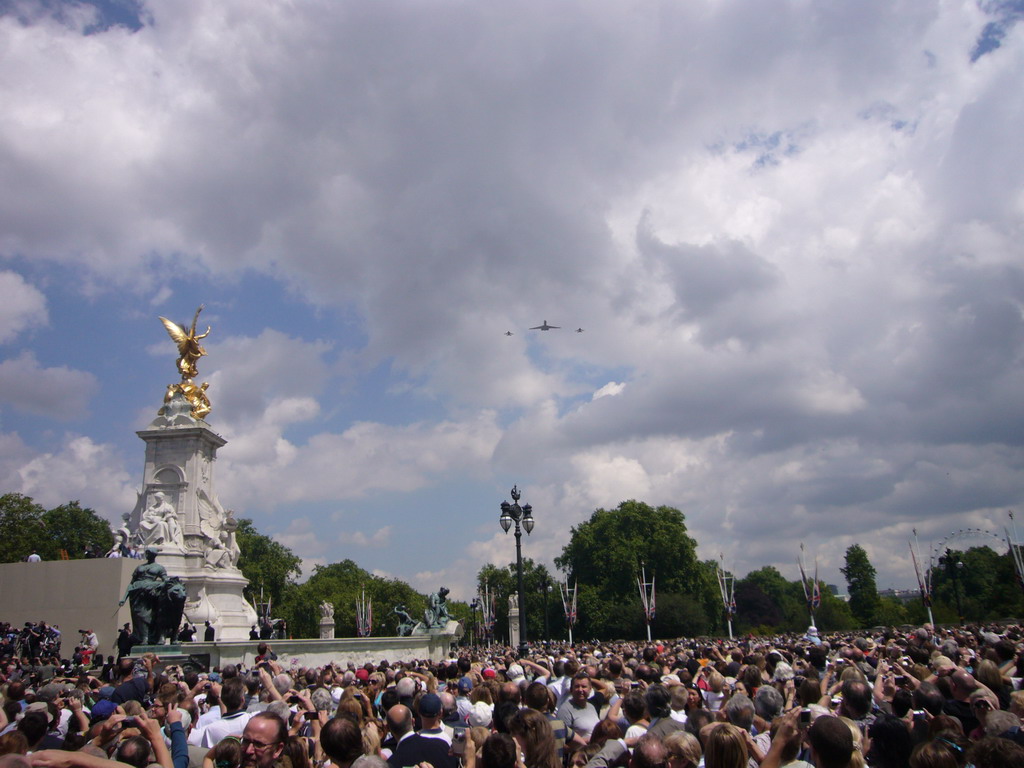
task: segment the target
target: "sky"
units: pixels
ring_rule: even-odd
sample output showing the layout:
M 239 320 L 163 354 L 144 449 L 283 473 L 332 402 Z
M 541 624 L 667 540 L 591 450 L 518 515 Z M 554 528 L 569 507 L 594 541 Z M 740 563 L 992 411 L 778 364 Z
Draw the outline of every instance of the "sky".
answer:
M 0 491 L 25 493 L 48 507 L 76 498 L 113 522 L 132 508 L 142 480 L 143 443 L 134 433 L 151 422 L 175 373 L 175 349 L 158 316 L 212 326 L 198 378 L 210 383 L 210 427 L 228 441 L 217 460 L 215 482 L 222 503 L 303 557 L 304 569 L 349 558 L 373 572 L 468 600 L 481 565 L 514 561 L 514 539 L 498 527 L 499 506 L 516 483 L 537 520 L 523 554 L 551 567 L 576 524 L 629 498 L 680 508 L 702 559 L 720 559 L 739 576 L 770 563 L 795 580 L 800 542 L 825 581 L 842 585 L 843 553 L 855 542 L 867 549 L 882 588 L 915 586 L 907 542 L 916 528 L 923 553 L 952 532 L 976 528 L 1001 534 L 1024 496 L 1024 161 L 1019 130 L 1024 121 L 1024 2 L 703 0 L 669 1 L 257 0 L 96 1 L 0 0 Z

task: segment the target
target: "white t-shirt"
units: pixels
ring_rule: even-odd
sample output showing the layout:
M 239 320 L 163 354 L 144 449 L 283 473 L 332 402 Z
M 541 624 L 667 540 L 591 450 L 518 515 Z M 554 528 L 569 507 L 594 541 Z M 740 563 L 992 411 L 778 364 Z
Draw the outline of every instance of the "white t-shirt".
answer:
M 716 693 L 710 690 L 702 691 L 707 710 L 716 711 L 720 710 L 722 704 L 725 698 L 725 693 Z
M 204 747 L 211 748 L 228 736 L 241 736 L 247 723 L 252 716 L 250 712 L 242 711 L 219 719 L 200 729 L 198 745 Z M 191 734 L 188 742 L 193 743 Z

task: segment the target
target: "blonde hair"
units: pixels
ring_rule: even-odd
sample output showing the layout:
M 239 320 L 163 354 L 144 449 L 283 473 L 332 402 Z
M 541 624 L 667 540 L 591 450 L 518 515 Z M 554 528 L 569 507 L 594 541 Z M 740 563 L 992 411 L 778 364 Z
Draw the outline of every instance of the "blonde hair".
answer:
M 1024 712 L 1024 689 L 1011 692 L 1010 699 L 1009 710 L 1020 717 Z
M 364 755 L 371 755 L 380 756 L 381 740 L 380 732 L 375 722 L 366 722 L 361 729 L 361 740 Z
M 854 750 L 847 768 L 865 768 L 866 764 L 863 754 L 863 735 L 860 729 L 856 723 L 847 717 L 838 718 L 850 729 L 852 737 Z
M 866 682 L 866 678 L 863 672 L 855 665 L 846 665 L 840 676 L 840 681 L 845 682 L 849 680 L 853 680 Z
M 140 702 L 134 699 L 122 703 L 121 706 L 127 716 L 134 717 L 145 714 L 145 712 Z
M 708 676 L 708 685 L 711 691 L 715 693 L 721 693 L 725 684 L 725 679 L 721 673 L 716 669 L 712 669 Z

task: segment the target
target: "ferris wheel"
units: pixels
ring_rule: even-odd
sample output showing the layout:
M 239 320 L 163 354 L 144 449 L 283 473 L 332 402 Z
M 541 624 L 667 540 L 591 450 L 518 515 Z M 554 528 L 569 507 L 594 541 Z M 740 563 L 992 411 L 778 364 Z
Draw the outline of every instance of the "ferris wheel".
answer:
M 909 543 L 913 563 L 923 601 L 927 609 L 930 623 L 934 623 L 931 606 L 932 602 L 931 575 L 940 567 L 947 564 L 954 553 L 975 546 L 989 546 L 1000 554 L 1005 554 L 1008 550 L 1013 557 L 1019 583 L 1024 584 L 1024 556 L 1022 556 L 1022 545 L 1017 535 L 1014 520 L 1014 514 L 1012 510 L 1008 512 L 1011 525 L 1004 529 L 1004 536 L 984 528 L 963 528 L 952 531 L 939 540 L 932 548 L 926 569 L 925 562 L 921 557 L 916 529 L 913 530 L 914 539 Z M 958 561 L 956 565 L 962 568 L 962 563 Z
M 1000 535 L 990 530 L 979 528 L 965 528 L 952 531 L 937 542 L 932 550 L 929 567 L 933 569 L 939 564 L 939 559 L 949 551 L 962 551 L 973 546 L 989 546 L 1000 554 L 1004 554 L 1011 548 L 1010 543 L 1011 539 L 1008 530 L 1004 535 Z

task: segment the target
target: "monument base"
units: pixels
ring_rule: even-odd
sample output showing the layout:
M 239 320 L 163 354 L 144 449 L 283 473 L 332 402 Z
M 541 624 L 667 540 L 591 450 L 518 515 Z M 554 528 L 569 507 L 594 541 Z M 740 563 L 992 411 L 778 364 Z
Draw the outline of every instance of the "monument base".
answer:
M 271 640 L 267 642 L 278 657 L 278 662 L 287 670 L 295 670 L 300 667 L 319 666 L 334 663 L 344 667 L 350 662 L 358 668 L 368 662 L 376 664 L 383 660 L 390 662 L 430 659 L 437 660 L 446 658 L 458 641 L 456 635 L 439 631 L 416 636 L 400 637 L 344 638 L 325 640 Z M 258 641 L 216 641 L 211 643 L 199 642 L 186 644 L 189 655 L 199 657 L 209 653 L 211 670 L 230 663 L 250 668 L 254 665 Z
M 324 617 L 321 621 L 319 627 L 321 640 L 329 640 L 335 638 L 335 630 L 336 626 L 333 619 Z
M 519 608 L 510 608 L 508 615 L 510 640 L 511 647 L 516 648 L 520 645 Z
M 182 646 L 177 643 L 147 645 L 141 644 L 132 646 L 132 651 L 131 656 L 135 657 L 144 655 L 146 653 L 152 653 L 156 654 L 162 658 L 166 655 L 180 655 Z
M 177 666 L 186 672 L 193 671 L 198 673 L 211 671 L 211 655 L 207 653 L 191 653 L 193 642 L 184 644 L 161 645 L 138 645 L 133 647 L 129 658 L 140 659 L 145 653 L 153 653 L 157 655 L 158 660 L 153 669 L 155 674 L 160 674 L 169 667 Z
M 258 623 L 255 609 L 245 600 L 243 591 L 248 582 L 236 569 L 207 567 L 204 555 L 196 552 L 183 552 L 169 548 L 153 547 L 158 553 L 156 562 L 165 567 L 169 576 L 179 576 L 185 585 L 188 593 L 182 618 L 201 628 L 207 620 L 216 628 L 217 636 L 225 640 L 243 640 L 248 638 L 251 625 Z
M 450 619 L 444 627 L 439 627 L 427 628 L 425 624 L 420 621 L 413 629 L 410 636 L 428 636 L 451 637 L 456 642 L 462 638 L 464 630 L 461 624 L 457 621 Z

